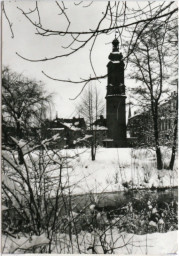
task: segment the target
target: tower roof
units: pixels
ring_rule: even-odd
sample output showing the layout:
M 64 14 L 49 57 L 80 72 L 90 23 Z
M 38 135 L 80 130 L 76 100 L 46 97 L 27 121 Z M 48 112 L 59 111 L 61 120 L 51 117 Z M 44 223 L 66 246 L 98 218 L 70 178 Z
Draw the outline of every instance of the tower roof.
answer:
M 117 38 L 115 36 L 115 38 L 112 42 L 113 47 L 112 51 L 114 52 L 118 52 L 119 50 L 119 42 Z
M 109 56 L 108 58 L 112 61 L 116 61 L 120 62 L 123 58 L 123 57 L 122 53 L 119 53 L 119 42 L 117 38 L 116 39 L 116 35 L 115 38 L 112 42 L 112 51 Z

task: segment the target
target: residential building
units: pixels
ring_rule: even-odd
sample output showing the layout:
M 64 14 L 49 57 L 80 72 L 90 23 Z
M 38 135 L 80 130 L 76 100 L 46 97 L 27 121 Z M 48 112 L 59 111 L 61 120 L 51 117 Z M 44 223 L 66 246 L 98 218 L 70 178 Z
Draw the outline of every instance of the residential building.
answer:
M 176 107 L 177 105 L 177 96 L 176 92 L 172 92 L 171 96 L 167 99 L 166 99 L 164 103 L 160 104 L 158 110 L 158 121 L 159 139 L 160 145 L 168 145 L 168 146 L 172 145 L 173 141 L 174 132 L 175 126 L 175 120 L 177 117 L 178 111 Z M 135 142 L 134 145 L 137 146 L 153 146 L 154 144 L 154 132 L 152 116 L 150 111 L 146 111 L 141 113 L 135 114 L 128 119 L 128 121 L 127 130 L 131 138 L 133 138 Z

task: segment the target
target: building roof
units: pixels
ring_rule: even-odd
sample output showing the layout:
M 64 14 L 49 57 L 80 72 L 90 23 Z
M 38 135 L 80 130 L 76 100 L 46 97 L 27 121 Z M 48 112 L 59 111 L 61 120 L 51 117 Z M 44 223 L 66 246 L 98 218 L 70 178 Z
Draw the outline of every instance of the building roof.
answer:
M 52 121 L 51 122 L 51 126 L 53 129 L 58 128 L 63 128 L 61 127 L 65 128 L 65 127 L 69 129 L 74 131 L 78 131 L 84 128 L 86 128 L 86 124 L 84 120 L 84 118 L 77 118 L 73 117 L 72 119 L 68 118 L 57 118 Z
M 77 127 L 74 125 L 70 123 L 62 122 L 61 121 L 62 124 L 71 130 L 76 131 L 78 131 L 82 129 L 78 127 Z
M 108 128 L 104 126 L 97 125 L 93 125 L 92 129 L 93 127 L 93 130 L 103 131 L 108 130 Z M 88 130 L 91 130 L 89 127 Z

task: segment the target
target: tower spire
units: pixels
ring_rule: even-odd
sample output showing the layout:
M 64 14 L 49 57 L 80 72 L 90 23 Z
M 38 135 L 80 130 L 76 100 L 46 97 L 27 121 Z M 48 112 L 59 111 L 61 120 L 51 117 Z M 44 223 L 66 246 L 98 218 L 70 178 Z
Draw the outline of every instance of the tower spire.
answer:
M 116 39 L 116 35 L 115 33 L 115 38 L 112 42 L 113 48 L 112 47 L 112 52 L 119 52 L 119 42 L 117 38 Z
M 115 30 L 115 40 L 116 38 L 117 30 Z

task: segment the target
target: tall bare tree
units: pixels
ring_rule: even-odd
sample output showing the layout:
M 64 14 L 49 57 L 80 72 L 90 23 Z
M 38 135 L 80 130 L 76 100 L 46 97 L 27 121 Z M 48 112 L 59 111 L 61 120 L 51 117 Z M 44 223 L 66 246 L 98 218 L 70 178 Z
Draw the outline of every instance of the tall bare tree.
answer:
M 176 88 L 176 103 L 174 124 L 173 135 L 173 140 L 171 157 L 169 165 L 169 169 L 173 170 L 176 155 L 177 147 L 177 142 L 178 124 L 178 23 L 177 21 L 179 20 L 175 20 L 171 23 L 169 23 L 169 28 L 168 43 L 171 45 L 172 49 L 173 62 L 172 69 L 172 75 L 170 84 L 175 86 Z M 173 50 L 174 48 L 174 52 Z
M 142 85 L 138 88 L 135 88 L 134 91 L 138 96 L 138 100 L 146 107 L 151 114 L 153 123 L 153 130 L 155 142 L 155 146 L 157 161 L 157 169 L 163 169 L 162 157 L 159 138 L 160 138 L 159 123 L 159 107 L 166 93 L 171 92 L 168 88 L 170 77 L 172 73 L 173 63 L 172 52 L 174 51 L 176 55 L 176 50 L 168 43 L 169 33 L 170 33 L 169 24 L 162 21 L 153 24 L 149 26 L 143 35 L 139 40 L 135 50 L 132 55 L 130 59 L 132 63 L 134 68 L 133 73 L 131 76 L 132 78 L 137 80 Z M 139 35 L 140 30 L 135 32 Z
M 82 95 L 81 96 L 81 100 L 77 106 L 77 109 L 78 113 L 84 117 L 87 123 L 88 131 L 89 129 L 90 133 L 92 136 L 90 140 L 91 152 L 91 159 L 94 160 L 95 160 L 98 141 L 96 126 L 94 124 L 97 119 L 103 114 L 104 110 L 104 101 L 100 96 L 99 89 L 98 91 L 97 86 L 92 85 L 92 82 L 86 89 Z

